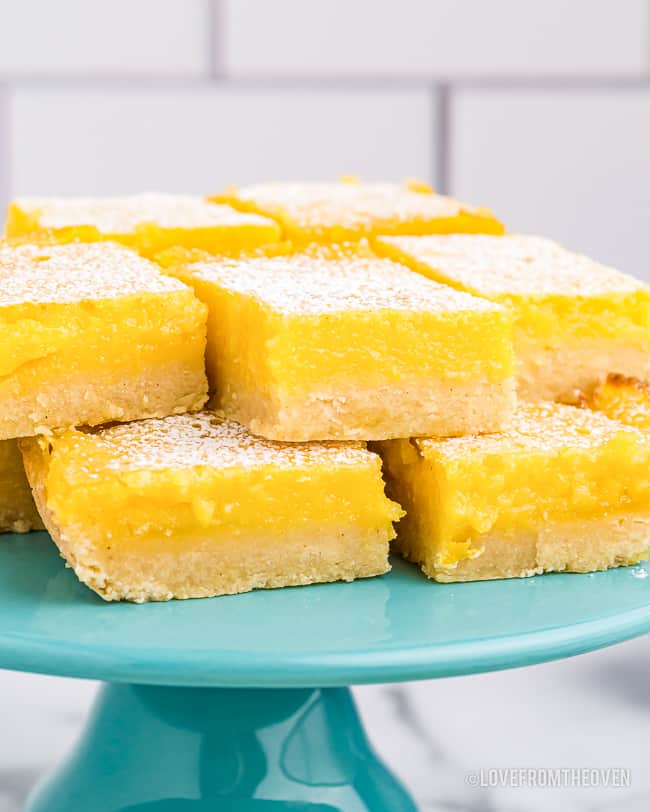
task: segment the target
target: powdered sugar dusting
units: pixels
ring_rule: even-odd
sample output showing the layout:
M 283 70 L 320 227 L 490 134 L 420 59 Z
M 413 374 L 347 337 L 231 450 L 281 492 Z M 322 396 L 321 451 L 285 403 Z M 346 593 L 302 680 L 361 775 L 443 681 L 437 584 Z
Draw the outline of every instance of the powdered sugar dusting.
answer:
M 643 283 L 618 271 L 598 263 L 583 255 L 570 252 L 557 243 L 540 237 L 520 235 L 506 235 L 502 236 L 457 234 L 445 236 L 385 237 L 379 239 L 378 244 L 396 248 L 406 256 L 429 267 L 441 278 L 476 294 L 489 296 L 530 295 L 570 295 L 591 296 L 614 293 L 623 293 L 646 289 Z
M 15 201 L 17 206 L 32 216 L 37 216 L 40 227 L 44 229 L 59 229 L 78 226 L 93 226 L 102 234 L 131 234 L 142 224 L 153 223 L 162 228 L 176 228 L 183 229 L 253 225 L 269 225 L 271 221 L 258 215 L 238 212 L 230 206 L 208 202 L 201 197 L 170 195 L 148 193 L 125 197 L 91 198 L 20 198 Z
M 247 186 L 237 190 L 237 197 L 242 201 L 253 204 L 265 213 L 281 218 L 285 216 L 295 224 L 304 228 L 317 231 L 321 228 L 340 227 L 356 231 L 371 232 L 382 225 L 387 226 L 392 223 L 408 223 L 456 216 L 462 211 L 473 212 L 471 208 L 463 205 L 454 199 L 431 193 L 416 191 L 403 184 L 390 183 L 288 183 L 280 182 Z
M 422 311 L 442 313 L 464 311 L 496 311 L 498 307 L 488 302 L 439 284 L 412 272 L 400 264 L 364 253 L 342 253 L 336 258 L 325 250 L 269 258 L 264 257 L 196 263 L 189 268 L 192 275 L 239 293 L 255 297 L 278 312 L 311 314 L 328 313 L 346 310 L 374 310 L 381 309 Z
M 552 455 L 571 449 L 589 450 L 596 449 L 611 440 L 622 432 L 633 432 L 641 442 L 647 443 L 641 432 L 629 427 L 625 427 L 601 414 L 565 405 L 547 402 L 542 404 L 521 405 L 517 408 L 507 430 L 498 433 L 447 438 L 421 438 L 413 441 L 425 456 L 430 453 L 452 460 L 460 456 L 516 453 L 521 452 L 541 452 Z
M 234 421 L 224 420 L 209 411 L 195 414 L 186 414 L 117 425 L 105 428 L 83 430 L 85 435 L 93 437 L 95 451 L 88 460 L 91 467 L 94 458 L 108 460 L 101 465 L 104 469 L 118 471 L 177 469 L 191 469 L 201 465 L 215 468 L 254 467 L 298 468 L 315 465 L 355 466 L 375 464 L 377 458 L 359 442 L 282 443 L 259 438 Z
M 120 297 L 141 293 L 164 293 L 185 289 L 181 283 L 160 273 L 157 266 L 128 249 L 111 243 L 92 243 L 41 247 L 30 245 L 0 245 L 0 307 L 26 303 L 78 302 Z

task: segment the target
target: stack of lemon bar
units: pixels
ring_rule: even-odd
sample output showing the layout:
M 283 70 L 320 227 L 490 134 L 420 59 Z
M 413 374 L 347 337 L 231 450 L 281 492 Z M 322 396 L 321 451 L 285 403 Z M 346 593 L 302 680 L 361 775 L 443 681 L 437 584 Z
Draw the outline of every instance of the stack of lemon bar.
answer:
M 350 179 L 336 183 L 283 183 L 249 186 L 207 198 L 155 195 L 94 199 L 26 198 L 11 202 L 0 252 L 0 530 L 19 532 L 45 527 L 79 579 L 107 600 L 147 601 L 211 596 L 265 588 L 377 576 L 389 570 L 389 545 L 439 582 L 528 576 L 551 571 L 582 572 L 638 562 L 650 553 L 650 385 L 650 290 L 639 281 L 544 239 L 507 233 L 491 212 L 436 194 L 421 183 L 362 183 Z

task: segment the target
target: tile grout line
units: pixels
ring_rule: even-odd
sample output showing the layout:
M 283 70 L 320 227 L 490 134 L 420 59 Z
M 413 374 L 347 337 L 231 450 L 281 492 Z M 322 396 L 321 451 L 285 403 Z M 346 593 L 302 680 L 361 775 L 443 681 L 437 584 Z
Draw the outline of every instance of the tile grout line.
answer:
M 539 92 L 606 92 L 614 90 L 629 90 L 650 89 L 650 75 L 626 76 L 604 75 L 585 77 L 571 75 L 543 76 L 465 76 L 440 78 L 440 83 L 462 90 L 482 90 L 504 92 L 534 91 Z
M 443 194 L 449 194 L 449 165 L 451 145 L 450 136 L 450 105 L 451 89 L 449 85 L 442 84 L 434 88 L 435 131 L 436 135 L 434 153 L 434 170 L 437 181 L 435 185 L 437 191 Z
M 367 77 L 341 74 L 336 76 L 292 76 L 280 75 L 233 77 L 223 75 L 223 53 L 219 54 L 217 33 L 210 75 L 206 77 L 139 75 L 126 74 L 120 75 L 62 76 L 28 75 L 6 76 L 4 81 L 17 89 L 62 90 L 163 90 L 188 87 L 207 88 L 229 87 L 244 90 L 271 90 L 286 91 L 303 89 L 344 92 L 405 90 L 426 90 L 432 87 L 452 86 L 460 90 L 491 90 L 499 92 L 517 92 L 525 90 L 544 92 L 593 92 L 650 90 L 650 74 L 638 77 L 602 77 L 585 78 L 564 76 L 555 78 L 515 77 L 464 77 L 455 78 L 418 76 L 410 77 L 385 76 Z M 215 29 L 219 29 L 218 14 L 215 14 Z
M 225 74 L 224 46 L 225 42 L 223 22 L 223 8 L 221 0 L 204 0 L 207 5 L 207 20 L 206 33 L 209 40 L 207 43 L 208 51 L 208 74 L 211 80 L 221 79 Z

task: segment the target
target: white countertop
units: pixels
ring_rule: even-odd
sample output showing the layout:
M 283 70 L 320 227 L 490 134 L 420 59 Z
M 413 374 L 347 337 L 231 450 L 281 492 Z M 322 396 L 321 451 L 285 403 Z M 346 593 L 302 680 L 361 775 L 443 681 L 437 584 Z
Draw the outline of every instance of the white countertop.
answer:
M 650 809 L 650 772 L 647 767 L 650 744 L 650 650 L 648 636 L 606 650 L 550 664 L 497 673 L 400 685 L 367 686 L 355 689 L 355 696 L 373 745 L 409 789 L 423 812 L 549 812 L 640 812 Z M 96 689 L 96 683 L 0 671 L 0 812 L 18 812 L 35 781 L 64 755 L 78 734 Z M 467 772 L 496 767 L 630 767 L 632 778 L 630 788 L 522 789 L 481 789 L 468 786 Z

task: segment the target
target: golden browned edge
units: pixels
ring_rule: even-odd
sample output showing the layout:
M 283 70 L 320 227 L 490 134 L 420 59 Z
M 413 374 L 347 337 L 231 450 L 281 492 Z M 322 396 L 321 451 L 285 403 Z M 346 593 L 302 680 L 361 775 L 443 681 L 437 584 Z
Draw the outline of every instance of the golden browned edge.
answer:
M 614 388 L 622 392 L 632 389 L 646 396 L 650 406 L 650 381 L 645 380 L 615 372 L 611 372 L 594 383 L 593 387 L 583 390 L 577 389 L 558 399 L 560 402 L 582 408 L 591 408 L 598 411 L 601 396 L 606 388 Z
M 496 431 L 504 427 L 512 415 L 516 402 L 514 377 L 498 382 L 483 380 L 459 383 L 429 379 L 365 389 L 352 384 L 349 388 L 339 387 L 289 399 L 279 403 L 256 392 L 232 392 L 228 395 L 213 398 L 210 405 L 227 416 L 247 426 L 253 433 L 275 440 L 289 441 L 336 440 L 376 440 L 415 436 L 451 436 Z
M 602 380 L 598 381 L 592 392 L 585 395 L 586 404 L 592 404 L 597 407 L 599 402 L 599 398 L 601 394 L 606 387 L 612 387 L 622 391 L 632 389 L 644 395 L 650 403 L 650 381 L 636 377 L 627 375 L 617 372 L 611 372 Z
M 605 380 L 598 383 L 597 388 L 600 388 L 605 385 L 610 385 L 619 388 L 633 388 L 650 395 L 650 382 L 647 380 L 642 380 L 638 378 L 624 375 L 618 372 L 611 372 L 606 376 Z
M 79 579 L 106 601 L 126 600 L 140 602 L 207 597 L 245 592 L 259 588 L 273 588 L 336 581 L 348 581 L 383 574 L 389 570 L 389 543 L 395 532 L 389 520 L 383 529 L 362 530 L 349 526 L 332 529 L 294 530 L 278 538 L 256 533 L 250 536 L 216 540 L 207 536 L 188 542 L 189 550 L 184 554 L 165 553 L 165 538 L 161 542 L 161 552 L 154 558 L 138 555 L 135 544 L 132 554 L 112 557 L 99 555 L 101 541 L 94 540 L 85 526 L 60 527 L 48 506 L 46 489 L 47 459 L 35 438 L 21 441 L 26 470 L 37 506 L 47 529 L 63 557 Z
M 82 374 L 76 379 L 66 378 L 49 383 L 42 383 L 32 399 L 0 400 L 0 440 L 36 435 L 50 428 L 67 428 L 76 425 L 95 425 L 116 421 L 123 422 L 131 420 L 165 416 L 199 410 L 207 399 L 207 381 L 203 368 L 192 369 L 185 364 L 175 362 L 153 366 L 147 370 L 131 376 L 121 376 L 115 381 L 113 375 L 98 368 L 86 377 Z
M 575 572 L 582 573 L 635 564 L 650 555 L 650 512 L 638 511 L 626 514 L 560 521 L 547 520 L 538 527 L 507 532 L 496 530 L 481 535 L 473 541 L 477 549 L 475 557 L 463 560 L 454 566 L 442 566 L 428 547 L 426 539 L 400 539 L 399 524 L 396 548 L 406 558 L 419 564 L 428 577 L 441 582 L 457 582 L 522 577 L 551 572 Z
M 523 400 L 534 402 L 554 400 L 579 406 L 583 397 L 590 397 L 595 386 L 613 369 L 619 370 L 621 379 L 630 380 L 636 378 L 644 379 L 650 377 L 650 353 L 645 349 L 600 339 L 586 339 L 556 347 L 543 347 L 539 341 L 529 338 L 517 329 L 515 336 L 515 353 L 517 361 L 517 394 Z

